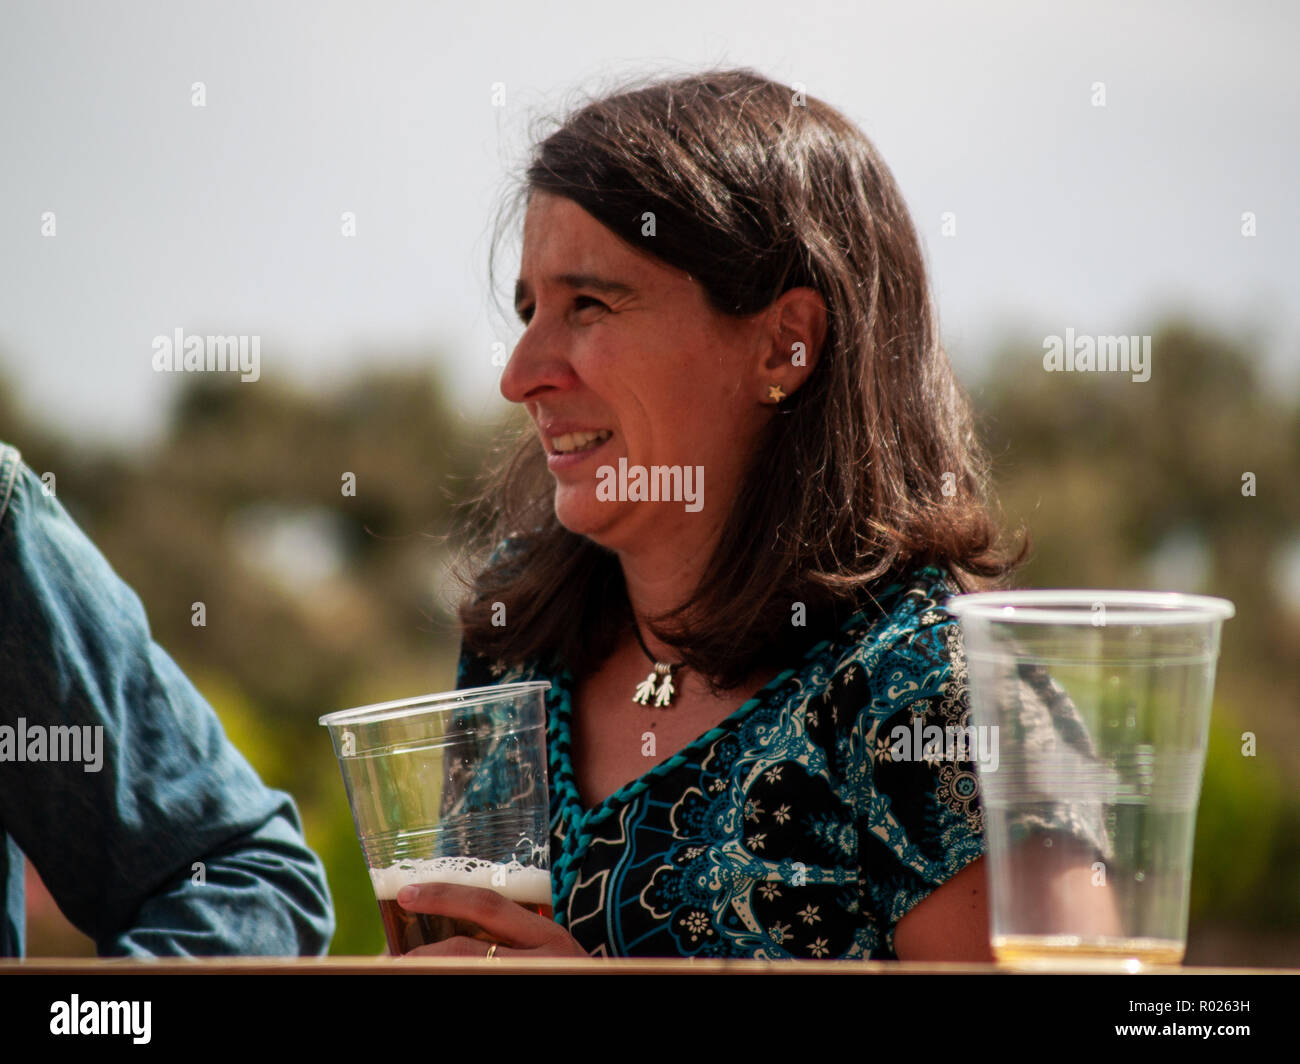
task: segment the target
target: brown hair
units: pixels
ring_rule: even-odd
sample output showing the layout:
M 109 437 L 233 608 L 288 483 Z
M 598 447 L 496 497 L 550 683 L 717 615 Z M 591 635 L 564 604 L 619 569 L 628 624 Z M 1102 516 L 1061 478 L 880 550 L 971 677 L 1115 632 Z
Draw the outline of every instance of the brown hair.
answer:
M 514 207 L 536 190 L 567 197 L 628 243 L 693 276 L 718 312 L 739 316 L 754 314 L 796 285 L 816 288 L 828 307 L 827 332 L 815 370 L 764 429 L 712 558 L 691 600 L 647 625 L 717 689 L 734 687 L 763 665 L 807 643 L 869 600 L 872 589 L 927 563 L 944 566 L 964 590 L 1007 575 L 1025 557 L 1027 539 L 1014 557 L 998 546 L 998 527 L 986 507 L 987 463 L 976 439 L 970 409 L 940 343 L 918 238 L 894 179 L 864 134 L 834 108 L 746 70 L 726 70 L 632 87 L 584 104 L 535 148 Z M 558 524 L 544 449 L 530 425 L 498 467 L 478 501 L 477 546 L 459 615 L 466 647 L 514 665 L 530 660 L 568 666 L 578 677 L 604 660 L 632 620 L 617 555 Z M 657 218 L 653 240 L 641 236 L 645 211 Z M 508 626 L 493 625 L 495 602 L 506 603 Z M 790 623 L 796 602 L 805 604 L 806 627 Z M 483 564 L 484 553 L 509 539 L 512 547 Z

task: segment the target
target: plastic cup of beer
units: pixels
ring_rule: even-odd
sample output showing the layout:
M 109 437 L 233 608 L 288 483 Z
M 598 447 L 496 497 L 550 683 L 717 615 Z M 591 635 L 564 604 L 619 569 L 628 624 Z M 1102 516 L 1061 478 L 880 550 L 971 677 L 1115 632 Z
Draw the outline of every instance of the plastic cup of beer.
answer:
M 550 918 L 553 913 L 549 866 L 549 822 L 544 697 L 551 684 L 538 681 L 467 689 L 336 712 L 319 718 L 329 731 L 339 763 L 359 839 L 377 899 L 390 953 L 396 955 L 458 935 L 493 941 L 477 924 L 445 916 L 407 912 L 397 901 L 398 890 L 409 884 L 448 883 L 489 888 L 529 910 Z
M 1195 819 L 1205 761 L 1214 679 L 1222 622 L 1234 615 L 1233 603 L 1217 598 L 1157 592 L 1041 590 L 956 595 L 944 605 L 959 618 L 970 683 L 970 720 L 980 741 L 998 752 L 977 765 L 984 822 L 992 949 L 999 963 L 1020 967 L 1125 970 L 1181 963 L 1185 952 Z

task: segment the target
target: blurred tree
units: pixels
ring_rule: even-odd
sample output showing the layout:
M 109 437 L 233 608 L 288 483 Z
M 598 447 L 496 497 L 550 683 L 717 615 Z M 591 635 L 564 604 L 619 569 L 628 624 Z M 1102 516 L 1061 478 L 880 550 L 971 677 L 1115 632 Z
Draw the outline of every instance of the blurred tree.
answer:
M 1145 588 L 1160 584 L 1157 560 L 1170 544 L 1191 545 L 1204 554 L 1202 575 L 1195 548 L 1186 571 L 1193 582 L 1166 589 L 1220 595 L 1236 603 L 1236 616 L 1224 626 L 1211 749 L 1195 848 L 1193 938 L 1196 918 L 1246 925 L 1265 913 L 1300 934 L 1300 899 L 1294 885 L 1300 872 L 1300 836 L 1281 828 L 1300 812 L 1295 782 L 1300 776 L 1300 597 L 1279 579 L 1279 564 L 1300 534 L 1300 411 L 1293 396 L 1269 391 L 1255 373 L 1249 353 L 1229 339 L 1175 320 L 1152 334 L 1150 380 L 1136 383 L 1125 373 L 1044 372 L 1041 341 L 1009 343 L 977 395 L 984 438 L 994 453 L 996 490 L 1009 523 L 1025 522 L 1032 532 L 1035 551 L 1016 581 L 1024 586 Z M 1243 734 L 1256 736 L 1258 756 L 1243 756 Z M 1243 492 L 1243 477 L 1254 473 L 1254 494 Z M 1232 718 L 1218 707 L 1239 707 Z

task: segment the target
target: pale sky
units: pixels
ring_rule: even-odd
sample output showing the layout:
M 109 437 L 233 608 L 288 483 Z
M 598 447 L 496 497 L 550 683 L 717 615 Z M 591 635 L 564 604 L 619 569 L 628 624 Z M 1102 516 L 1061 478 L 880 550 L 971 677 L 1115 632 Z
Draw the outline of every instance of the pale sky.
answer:
M 1300 246 L 1300 77 L 1295 60 L 1300 16 L 1292 3 L 877 3 L 666 0 L 634 7 L 604 3 L 192 2 L 3 2 L 0 19 L 0 371 L 50 426 L 102 440 L 148 443 L 182 379 L 152 371 L 152 338 L 174 332 L 260 335 L 263 373 L 326 381 L 353 370 L 369 351 L 409 360 L 441 358 L 467 418 L 502 411 L 491 343 L 514 344 L 516 326 L 495 316 L 486 299 L 486 244 L 492 208 L 509 170 L 522 160 L 529 120 L 552 112 L 577 90 L 609 87 L 626 75 L 746 65 L 830 102 L 860 124 L 894 171 L 926 244 L 946 344 L 968 383 L 1001 332 L 1127 334 L 1150 331 L 1162 310 L 1188 308 L 1209 324 L 1245 334 L 1276 378 L 1294 383 L 1300 358 L 1297 250 Z M 357 236 L 340 235 L 342 212 L 355 211 Z M 1244 211 L 1255 212 L 1257 236 L 1241 236 Z M 192 83 L 205 83 L 206 107 L 191 106 Z M 943 212 L 956 213 L 956 236 L 941 235 Z M 505 83 L 506 106 L 492 106 L 494 82 Z M 45 211 L 54 212 L 56 236 L 41 235 Z M 1095 82 L 1105 83 L 1105 107 L 1092 106 Z

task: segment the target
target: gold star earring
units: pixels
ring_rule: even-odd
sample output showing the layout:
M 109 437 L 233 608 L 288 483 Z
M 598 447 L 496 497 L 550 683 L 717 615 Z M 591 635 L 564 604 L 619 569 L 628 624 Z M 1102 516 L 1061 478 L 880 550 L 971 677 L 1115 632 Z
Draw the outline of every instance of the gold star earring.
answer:
M 769 398 L 773 401 L 779 403 L 786 397 L 779 384 L 769 385 Z

